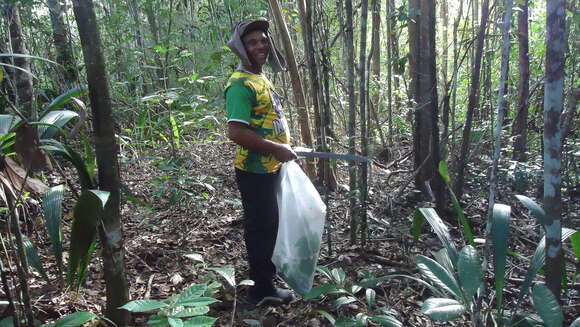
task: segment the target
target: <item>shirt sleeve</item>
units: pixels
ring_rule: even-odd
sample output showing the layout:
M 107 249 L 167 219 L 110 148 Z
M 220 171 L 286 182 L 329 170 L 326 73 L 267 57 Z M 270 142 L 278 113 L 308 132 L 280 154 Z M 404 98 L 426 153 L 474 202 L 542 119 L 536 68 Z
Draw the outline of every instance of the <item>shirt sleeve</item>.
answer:
M 252 92 L 248 87 L 240 85 L 231 85 L 226 92 L 226 102 L 227 118 L 228 122 L 233 121 L 237 122 L 241 122 L 249 125 L 250 123 L 252 106 Z

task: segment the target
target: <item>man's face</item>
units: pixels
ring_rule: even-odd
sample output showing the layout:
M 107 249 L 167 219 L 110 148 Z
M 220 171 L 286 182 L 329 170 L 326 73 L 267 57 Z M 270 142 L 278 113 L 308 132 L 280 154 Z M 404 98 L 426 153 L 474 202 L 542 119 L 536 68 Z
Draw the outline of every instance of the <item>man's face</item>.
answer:
M 265 32 L 260 30 L 256 30 L 250 32 L 243 37 L 243 41 L 250 60 L 253 64 L 261 66 L 265 64 L 268 58 L 269 50 L 269 46 Z

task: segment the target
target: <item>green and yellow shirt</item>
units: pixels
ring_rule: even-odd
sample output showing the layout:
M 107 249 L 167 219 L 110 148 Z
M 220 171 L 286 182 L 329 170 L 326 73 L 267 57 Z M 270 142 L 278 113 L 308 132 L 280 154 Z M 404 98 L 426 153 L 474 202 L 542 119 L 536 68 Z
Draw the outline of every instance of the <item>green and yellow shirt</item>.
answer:
M 232 121 L 247 124 L 251 130 L 268 140 L 283 144 L 289 144 L 290 138 L 288 126 L 281 106 L 280 97 L 275 93 L 273 85 L 265 76 L 236 70 L 232 75 L 226 85 L 225 91 L 227 115 L 228 122 Z M 257 173 L 270 173 L 275 172 L 279 169 L 281 164 L 272 154 L 252 152 L 238 144 L 234 164 L 237 169 Z

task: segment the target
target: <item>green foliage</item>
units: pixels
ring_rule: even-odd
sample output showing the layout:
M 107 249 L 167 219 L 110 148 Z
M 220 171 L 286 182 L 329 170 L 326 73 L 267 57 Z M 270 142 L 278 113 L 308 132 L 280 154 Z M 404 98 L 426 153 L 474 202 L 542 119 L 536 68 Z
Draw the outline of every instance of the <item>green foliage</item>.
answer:
M 151 326 L 159 327 L 166 326 L 212 326 L 217 319 L 205 315 L 209 310 L 209 305 L 220 301 L 212 297 L 213 289 L 206 284 L 194 284 L 178 295 L 172 296 L 164 300 L 134 300 L 119 308 L 134 312 L 154 312 L 149 318 L 147 324 Z
M 482 267 L 480 259 L 475 248 L 469 245 L 462 249 L 457 260 L 452 260 L 452 253 L 456 253 L 449 235 L 442 221 L 432 209 L 423 208 L 417 211 L 422 214 L 431 225 L 444 245 L 443 249 L 436 255 L 437 261 L 421 256 L 417 257 L 417 265 L 425 281 L 440 290 L 435 297 L 428 299 L 423 305 L 421 310 L 432 319 L 438 321 L 450 321 L 458 318 L 465 314 L 473 315 L 478 314 L 474 305 L 474 297 L 487 295 L 478 295 L 477 291 L 484 281 Z M 520 306 L 538 272 L 544 264 L 545 238 L 540 241 L 531 261 L 523 284 L 521 285 L 515 308 L 511 310 L 511 316 L 505 316 L 503 312 L 504 308 L 503 294 L 505 285 L 505 277 L 508 249 L 507 242 L 509 235 L 510 207 L 502 204 L 496 204 L 493 211 L 491 237 L 493 241 L 494 269 L 497 306 L 495 316 L 496 322 L 501 326 L 505 325 L 514 326 L 534 326 L 533 320 L 527 313 L 519 311 Z M 536 285 L 533 289 L 534 306 L 547 327 L 562 326 L 562 314 L 558 302 L 544 285 Z M 525 205 L 539 213 L 541 208 L 530 199 L 517 196 Z M 574 230 L 563 228 L 562 241 L 578 233 Z
M 93 313 L 87 312 L 76 312 L 61 318 L 52 324 L 45 324 L 40 327 L 79 327 L 88 322 L 99 317 Z
M 96 245 L 97 237 L 97 225 L 101 218 L 104 207 L 108 200 L 109 194 L 108 192 L 96 190 L 83 190 L 74 208 L 74 218 L 71 230 L 70 243 L 70 255 L 67 274 L 68 284 L 78 289 L 84 277 Z
M 355 303 L 362 307 L 363 311 L 358 313 L 354 318 L 346 317 L 336 318 L 329 312 L 322 310 L 314 310 L 335 326 L 367 326 L 368 322 L 370 321 L 381 326 L 398 327 L 404 326 L 396 317 L 398 315 L 395 311 L 380 306 L 377 300 L 376 292 L 373 288 L 386 279 L 382 278 L 375 278 L 369 275 L 362 280 L 356 283 L 349 284 L 347 280 L 345 272 L 340 268 L 335 268 L 331 270 L 320 265 L 316 270 L 330 281 L 311 289 L 309 293 L 304 296 L 304 300 L 311 300 L 323 297 L 324 302 L 329 301 L 336 310 L 350 303 Z M 365 292 L 361 292 L 364 288 Z

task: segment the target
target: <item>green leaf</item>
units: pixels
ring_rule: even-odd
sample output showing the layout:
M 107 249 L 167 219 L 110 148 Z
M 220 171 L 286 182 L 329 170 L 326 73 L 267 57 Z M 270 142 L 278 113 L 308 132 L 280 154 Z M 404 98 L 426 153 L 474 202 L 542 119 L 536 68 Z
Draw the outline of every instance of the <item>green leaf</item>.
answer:
M 321 310 L 314 310 L 314 312 L 316 312 L 323 316 L 325 318 L 333 325 L 335 325 L 336 321 L 336 319 L 329 313 L 325 311 Z
M 359 324 L 360 323 L 356 320 L 352 318 L 339 318 L 341 319 L 337 319 L 335 323 L 335 327 L 345 327 L 358 326 Z
M 209 307 L 207 306 L 198 306 L 196 307 L 191 307 L 185 308 L 177 312 L 171 314 L 172 317 L 184 318 L 202 315 L 207 313 L 208 311 L 209 313 Z
M 78 117 L 78 114 L 75 112 L 67 110 L 59 110 L 57 111 L 52 111 L 48 113 L 43 117 L 40 120 L 41 125 L 38 128 L 38 134 L 40 139 L 49 139 L 54 138 L 57 133 L 62 130 L 65 125 L 73 119 Z
M 456 264 L 458 256 L 457 250 L 450 236 L 447 228 L 445 224 L 435 211 L 433 208 L 420 208 L 418 210 L 429 223 L 439 239 L 448 252 L 449 257 L 454 265 Z
M 458 264 L 458 270 L 460 283 L 463 288 L 465 297 L 470 301 L 477 291 L 482 282 L 483 274 L 480 259 L 476 249 L 469 245 L 465 246 L 460 253 Z
M 12 131 L 14 131 L 15 127 L 19 124 L 21 120 L 19 116 L 8 114 L 0 114 L 0 136 L 3 136 L 7 135 Z
M 209 297 L 200 297 L 186 301 L 180 301 L 176 304 L 183 306 L 195 307 L 200 306 L 206 306 L 220 301 L 216 299 Z
M 569 326 L 571 327 L 580 327 L 580 317 L 578 318 L 572 322 L 573 323 Z
M 30 266 L 38 272 L 39 272 L 42 277 L 47 281 L 49 280 L 44 269 L 43 269 L 37 249 L 32 243 L 28 237 L 24 235 L 22 235 L 23 246 L 26 253 L 26 257 Z
M 577 260 L 580 260 L 580 232 L 576 232 L 570 237 L 573 250 L 575 254 Z
M 516 195 L 516 198 L 526 207 L 531 211 L 533 217 L 542 225 L 547 225 L 548 223 L 544 210 L 534 201 L 528 197 L 521 195 Z
M 49 111 L 57 109 L 70 102 L 74 98 L 79 97 L 87 93 L 88 93 L 88 88 L 84 87 L 77 87 L 65 92 L 54 99 L 51 103 L 46 106 L 44 110 L 39 116 L 42 117 Z
M 81 186 L 84 189 L 90 189 L 95 187 L 95 184 L 92 178 L 92 173 L 90 172 L 86 163 L 78 153 L 68 146 L 64 145 L 61 143 L 52 139 L 48 139 L 44 140 L 40 140 L 43 145 L 41 147 L 43 150 L 55 152 L 60 154 L 64 156 L 64 158 L 71 162 L 76 169 L 78 174 Z
M 412 224 L 410 230 L 413 237 L 414 246 L 418 246 L 419 242 L 420 235 L 421 235 L 425 220 L 422 213 L 421 212 L 417 210 L 414 215 L 413 218 Z
M 173 115 L 170 115 L 170 121 L 172 129 L 172 135 L 173 141 L 176 147 L 179 148 L 180 146 L 179 138 L 180 136 L 179 128 L 178 128 L 177 124 Z
M 447 187 L 449 191 L 451 199 L 454 209 L 457 213 L 458 219 L 463 229 L 464 236 L 465 236 L 469 245 L 475 246 L 474 238 L 471 227 L 470 227 L 469 223 L 465 217 L 464 213 L 456 196 L 449 184 L 450 178 L 448 172 L 447 165 L 445 161 L 439 161 L 439 172 L 444 179 Z
M 343 269 L 341 268 L 333 268 L 331 272 L 332 276 L 336 283 L 340 285 L 344 285 L 345 279 L 346 279 L 346 275 Z
M 183 321 L 181 319 L 172 317 L 168 317 L 168 322 L 171 327 L 183 327 L 184 325 Z
M 454 320 L 458 318 L 465 312 L 465 308 L 462 304 L 457 301 L 452 299 L 442 298 L 431 298 L 426 300 L 422 306 L 421 311 L 432 319 L 438 321 L 446 322 Z
M 334 306 L 339 307 L 345 304 L 348 304 L 356 301 L 358 300 L 354 297 L 350 296 L 343 296 L 345 297 L 341 297 L 334 301 Z
M 523 300 L 536 276 L 538 272 L 543 266 L 545 262 L 545 236 L 540 241 L 532 257 L 526 276 L 522 285 L 519 292 L 516 304 L 515 311 L 519 308 Z M 574 230 L 566 228 L 562 228 L 562 243 L 569 237 L 578 232 Z
M 544 284 L 538 284 L 533 287 L 532 292 L 533 299 L 535 308 L 539 315 L 542 319 L 547 327 L 563 327 L 563 315 L 559 303 L 554 295 Z
M 209 327 L 213 326 L 213 325 L 217 319 L 217 318 L 210 317 L 206 316 L 198 316 L 200 317 L 195 317 L 188 320 L 184 322 L 184 327 Z
M 214 271 L 223 277 L 230 286 L 234 287 L 236 286 L 235 277 L 235 268 L 231 267 L 217 267 L 215 268 L 207 268 L 210 270 Z
M 177 302 L 180 303 L 192 301 L 203 296 L 207 288 L 207 284 L 194 284 L 181 293 Z
M 51 188 L 43 197 L 42 206 L 44 214 L 45 223 L 52 246 L 52 251 L 57 263 L 57 269 L 61 275 L 64 269 L 62 254 L 63 251 L 62 246 L 62 231 L 61 227 L 62 213 L 62 203 L 64 196 L 64 185 L 59 185 Z
M 370 320 L 383 326 L 392 327 L 403 327 L 403 324 L 398 320 L 394 317 L 389 315 L 378 315 L 374 316 L 369 316 Z
M 330 284 L 324 284 L 315 287 L 311 289 L 309 293 L 304 296 L 305 301 L 306 300 L 310 300 L 318 297 L 321 295 L 326 294 L 335 289 L 334 285 Z
M 453 265 L 446 249 L 442 248 L 434 253 L 433 253 L 435 260 L 440 264 L 447 270 L 451 272 L 456 271 L 456 269 Z
M 431 282 L 450 293 L 457 299 L 461 299 L 462 297 L 460 288 L 452 272 L 447 271 L 445 268 L 435 261 L 422 255 L 417 255 L 417 266 L 422 274 Z
M 323 266 L 317 266 L 315 270 L 321 273 L 327 277 L 328 279 L 332 280 L 332 274 L 330 270 L 327 267 Z
M 254 286 L 255 284 L 256 283 L 252 280 L 243 280 L 237 284 L 239 285 L 237 286 Z
M 365 294 L 366 299 L 368 307 L 373 307 L 375 303 L 376 296 L 376 292 L 373 289 L 369 288 L 367 288 Z
M 155 300 L 135 300 L 129 302 L 119 308 L 124 309 L 133 312 L 147 312 L 162 308 L 169 307 L 167 303 Z
M 502 313 L 503 307 L 503 295 L 505 283 L 506 258 L 507 256 L 507 244 L 509 236 L 509 230 L 511 211 L 511 207 L 501 204 L 495 204 L 493 208 L 492 225 L 492 231 L 491 231 L 493 243 L 494 269 L 496 293 L 497 300 L 496 301 L 498 311 Z
M 74 327 L 81 326 L 85 323 L 93 319 L 99 317 L 91 312 L 76 312 L 59 319 L 55 322 L 54 327 Z
M 96 240 L 98 222 L 101 218 L 102 212 L 109 196 L 108 192 L 96 190 L 83 190 L 74 208 L 74 218 L 71 230 L 70 251 L 68 274 L 69 285 L 73 285 L 74 281 L 78 276 L 77 287 L 79 286 L 91 256 Z

